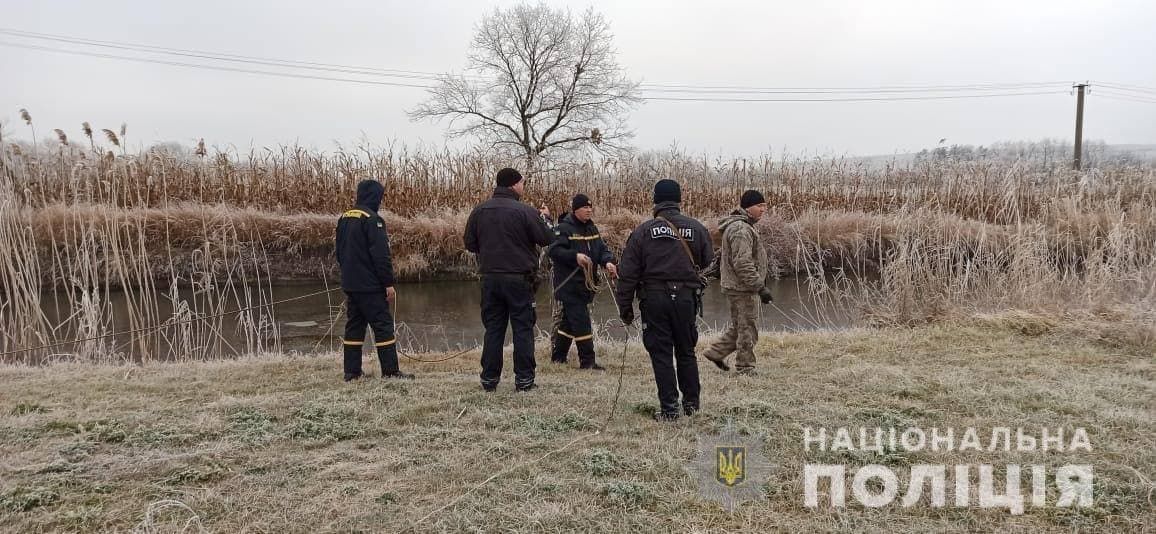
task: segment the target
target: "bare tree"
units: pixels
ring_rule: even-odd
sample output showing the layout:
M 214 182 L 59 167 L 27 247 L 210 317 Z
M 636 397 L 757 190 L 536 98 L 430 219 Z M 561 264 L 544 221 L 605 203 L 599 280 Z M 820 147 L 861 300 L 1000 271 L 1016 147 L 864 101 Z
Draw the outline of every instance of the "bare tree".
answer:
M 532 161 L 548 152 L 588 146 L 605 153 L 625 150 L 623 142 L 632 135 L 625 125 L 625 114 L 640 102 L 637 82 L 627 79 L 616 60 L 609 26 L 603 16 L 589 9 L 576 18 L 568 11 L 542 5 L 520 5 L 504 10 L 499 8 L 480 22 L 473 39 L 466 74 L 442 76 L 427 101 L 410 112 L 411 120 L 450 120 L 449 137 L 476 136 L 493 148 L 505 148 Z

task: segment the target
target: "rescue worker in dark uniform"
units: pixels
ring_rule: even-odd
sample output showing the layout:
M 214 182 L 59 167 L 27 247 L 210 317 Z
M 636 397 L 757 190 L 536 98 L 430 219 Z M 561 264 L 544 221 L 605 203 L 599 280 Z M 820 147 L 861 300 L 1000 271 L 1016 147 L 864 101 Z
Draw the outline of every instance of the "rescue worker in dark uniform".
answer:
M 336 257 L 340 267 L 342 288 L 346 294 L 347 318 L 343 342 L 344 348 L 344 380 L 348 382 L 366 376 L 362 369 L 362 352 L 367 326 L 372 326 L 381 372 L 383 378 L 413 379 L 414 375 L 400 372 L 399 367 L 393 318 L 389 307 L 395 296 L 394 277 L 389 240 L 383 218 L 377 213 L 385 190 L 379 181 L 365 180 L 358 183 L 356 207 L 343 213 L 338 222 L 336 232 Z
M 561 304 L 562 312 L 553 336 L 551 360 L 556 363 L 566 363 L 571 343 L 576 344 L 581 369 L 604 370 L 595 360 L 593 335 L 589 306 L 593 301 L 595 292 L 588 288 L 584 269 L 589 269 L 594 288 L 600 283 L 598 267 L 603 267 L 612 279 L 617 273 L 614 256 L 601 238 L 598 228 L 592 221 L 593 207 L 588 197 L 581 193 L 572 198 L 571 212 L 561 217 L 554 229 L 555 240 L 549 249 L 549 256 L 553 264 L 553 297 Z
M 691 416 L 700 409 L 700 387 L 698 367 L 694 351 L 697 342 L 696 313 L 700 307 L 703 284 L 698 272 L 714 257 L 709 232 L 700 222 L 680 213 L 681 191 L 679 183 L 665 178 L 654 186 L 654 218 L 639 225 L 628 238 L 618 269 L 619 280 L 615 296 L 622 321 L 629 325 L 634 321 L 633 301 L 637 295 L 640 301 L 643 343 L 650 356 L 656 382 L 660 407 L 654 418 L 660 421 L 674 421 L 680 416 L 679 396 L 681 391 L 681 412 Z
M 534 293 L 536 268 L 539 256 L 536 247 L 549 246 L 552 236 L 538 210 L 520 201 L 524 188 L 522 176 L 515 169 L 505 168 L 497 173 L 497 185 L 492 198 L 477 206 L 469 216 L 464 236 L 465 249 L 476 254 L 482 279 L 481 315 L 485 330 L 481 360 L 481 385 L 486 392 L 494 391 L 500 381 L 503 362 L 502 354 L 507 324 L 513 329 L 515 385 L 516 391 L 528 391 L 535 388 L 534 327 L 536 321 Z

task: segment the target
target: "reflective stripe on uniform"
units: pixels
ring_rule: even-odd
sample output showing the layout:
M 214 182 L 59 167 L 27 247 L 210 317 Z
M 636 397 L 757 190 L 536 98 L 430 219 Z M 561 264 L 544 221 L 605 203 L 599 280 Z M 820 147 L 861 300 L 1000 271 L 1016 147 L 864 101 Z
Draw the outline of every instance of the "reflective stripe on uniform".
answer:
M 590 241 L 600 239 L 600 234 L 595 234 L 590 236 L 582 236 L 572 235 L 568 238 L 571 240 L 582 241 Z
M 345 212 L 342 216 L 344 218 L 362 218 L 371 217 L 370 214 L 362 210 L 356 209 L 352 209 Z
M 583 341 L 593 339 L 593 335 L 575 336 L 559 329 L 557 332 L 560 335 L 571 339 L 575 341 Z
M 364 342 L 359 340 L 360 341 L 343 340 L 343 345 L 352 346 L 361 346 Z
M 396 339 L 394 338 L 388 339 L 390 340 L 375 343 L 375 347 L 383 347 L 392 345 L 396 343 Z

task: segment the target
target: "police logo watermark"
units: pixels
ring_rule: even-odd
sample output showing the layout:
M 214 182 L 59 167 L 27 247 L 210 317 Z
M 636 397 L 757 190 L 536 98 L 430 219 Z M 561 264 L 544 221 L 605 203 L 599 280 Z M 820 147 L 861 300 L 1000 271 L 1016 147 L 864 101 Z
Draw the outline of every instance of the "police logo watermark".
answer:
M 740 436 L 729 423 L 721 435 L 715 436 L 698 436 L 699 459 L 687 470 L 698 480 L 700 493 L 704 498 L 718 502 L 728 511 L 733 511 L 737 505 L 745 501 L 762 499 L 764 494 L 762 487 L 774 466 L 762 456 L 763 441 L 760 437 Z
M 879 464 L 856 466 L 810 463 L 804 465 L 804 507 L 815 509 L 827 503 L 834 508 L 847 507 L 847 486 L 850 481 L 852 498 L 866 508 L 909 507 L 923 504 L 935 508 L 953 507 L 1007 508 L 1013 516 L 1024 514 L 1027 508 L 1064 507 L 1091 508 L 1094 502 L 1094 468 L 1091 464 L 1041 465 L 1023 465 L 1018 462 L 999 465 L 975 461 L 965 456 L 956 464 L 916 464 L 898 469 Z M 815 445 L 820 452 L 864 451 L 882 454 L 886 451 L 918 452 L 925 450 L 963 454 L 1001 451 L 1058 453 L 1067 452 L 1093 452 L 1090 436 L 1084 428 L 1040 428 L 1038 433 L 1029 428 L 994 427 L 985 442 L 986 431 L 970 427 L 960 432 L 953 428 L 859 428 L 858 432 L 841 426 L 831 434 L 824 428 L 805 427 L 803 434 L 803 449 L 809 453 Z M 1030 487 L 1024 487 L 1022 478 L 1029 473 Z
M 745 481 L 746 477 L 745 462 L 746 450 L 746 446 L 715 446 L 717 462 L 716 469 L 716 481 L 728 487 L 732 487 Z

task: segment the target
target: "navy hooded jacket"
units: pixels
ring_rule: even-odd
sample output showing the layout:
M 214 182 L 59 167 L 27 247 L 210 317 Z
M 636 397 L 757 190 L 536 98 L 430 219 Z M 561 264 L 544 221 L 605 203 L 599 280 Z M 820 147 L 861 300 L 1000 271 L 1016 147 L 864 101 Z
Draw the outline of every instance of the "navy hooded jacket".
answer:
M 383 219 L 378 213 L 384 192 L 382 184 L 374 180 L 364 180 L 358 184 L 356 206 L 343 214 L 338 221 L 336 233 L 336 258 L 341 270 L 341 284 L 343 290 L 351 292 L 383 292 L 395 283 L 389 240 Z

